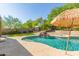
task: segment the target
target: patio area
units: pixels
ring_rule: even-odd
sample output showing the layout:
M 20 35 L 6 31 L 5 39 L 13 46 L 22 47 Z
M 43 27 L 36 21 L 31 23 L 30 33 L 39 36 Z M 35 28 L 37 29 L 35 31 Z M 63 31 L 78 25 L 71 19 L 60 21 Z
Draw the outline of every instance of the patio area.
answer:
M 31 52 L 30 54 L 29 51 L 24 48 L 17 40 L 6 38 L 8 39 L 4 42 L 0 42 L 0 54 L 5 54 L 5 56 L 32 56 Z

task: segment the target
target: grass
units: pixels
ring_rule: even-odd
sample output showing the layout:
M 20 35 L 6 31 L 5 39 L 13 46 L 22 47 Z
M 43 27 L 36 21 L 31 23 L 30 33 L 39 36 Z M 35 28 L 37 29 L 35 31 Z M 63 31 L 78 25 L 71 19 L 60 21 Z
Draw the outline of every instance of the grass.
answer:
M 21 34 L 9 34 L 7 35 L 11 37 L 22 36 L 27 36 L 36 35 L 32 33 L 23 33 Z

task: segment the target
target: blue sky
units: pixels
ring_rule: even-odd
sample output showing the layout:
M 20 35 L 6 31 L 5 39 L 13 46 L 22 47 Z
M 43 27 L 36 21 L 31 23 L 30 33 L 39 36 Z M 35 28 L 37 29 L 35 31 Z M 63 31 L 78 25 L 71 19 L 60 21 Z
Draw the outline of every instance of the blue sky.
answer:
M 14 17 L 20 18 L 18 19 L 23 22 L 24 22 L 28 20 L 29 19 L 35 20 L 36 19 L 40 17 L 44 17 L 42 18 L 47 19 L 48 14 L 52 11 L 51 10 L 57 7 L 59 7 L 65 4 L 59 3 L 36 3 L 38 4 L 30 3 L 21 4 L 23 3 L 18 3 L 16 4 L 0 4 L 0 14 L 2 17 L 10 15 Z

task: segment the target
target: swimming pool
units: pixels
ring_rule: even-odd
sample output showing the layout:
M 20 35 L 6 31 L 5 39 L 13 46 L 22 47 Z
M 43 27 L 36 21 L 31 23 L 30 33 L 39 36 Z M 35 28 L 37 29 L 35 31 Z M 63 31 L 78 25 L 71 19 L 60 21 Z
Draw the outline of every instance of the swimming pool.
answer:
M 65 37 L 60 37 L 50 36 L 46 37 L 32 36 L 28 36 L 30 37 L 26 37 L 21 40 L 29 41 L 38 42 L 51 46 L 51 47 L 63 50 L 67 49 L 66 48 L 66 44 L 67 38 Z M 79 37 L 71 37 L 69 41 L 68 51 L 79 51 Z

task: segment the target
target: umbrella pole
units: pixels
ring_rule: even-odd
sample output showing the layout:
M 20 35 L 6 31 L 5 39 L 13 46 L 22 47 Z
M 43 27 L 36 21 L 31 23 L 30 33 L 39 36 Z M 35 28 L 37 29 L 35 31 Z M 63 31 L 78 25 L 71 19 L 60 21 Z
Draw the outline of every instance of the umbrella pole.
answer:
M 69 42 L 71 33 L 73 26 L 74 18 L 73 18 L 70 28 L 69 32 L 68 37 L 66 48 L 66 51 L 65 53 L 67 56 L 68 52 L 67 53 Z
M 68 34 L 68 38 L 66 47 L 66 51 L 65 54 L 67 55 L 69 53 L 67 53 L 69 41 L 70 40 L 71 30 L 70 30 Z

